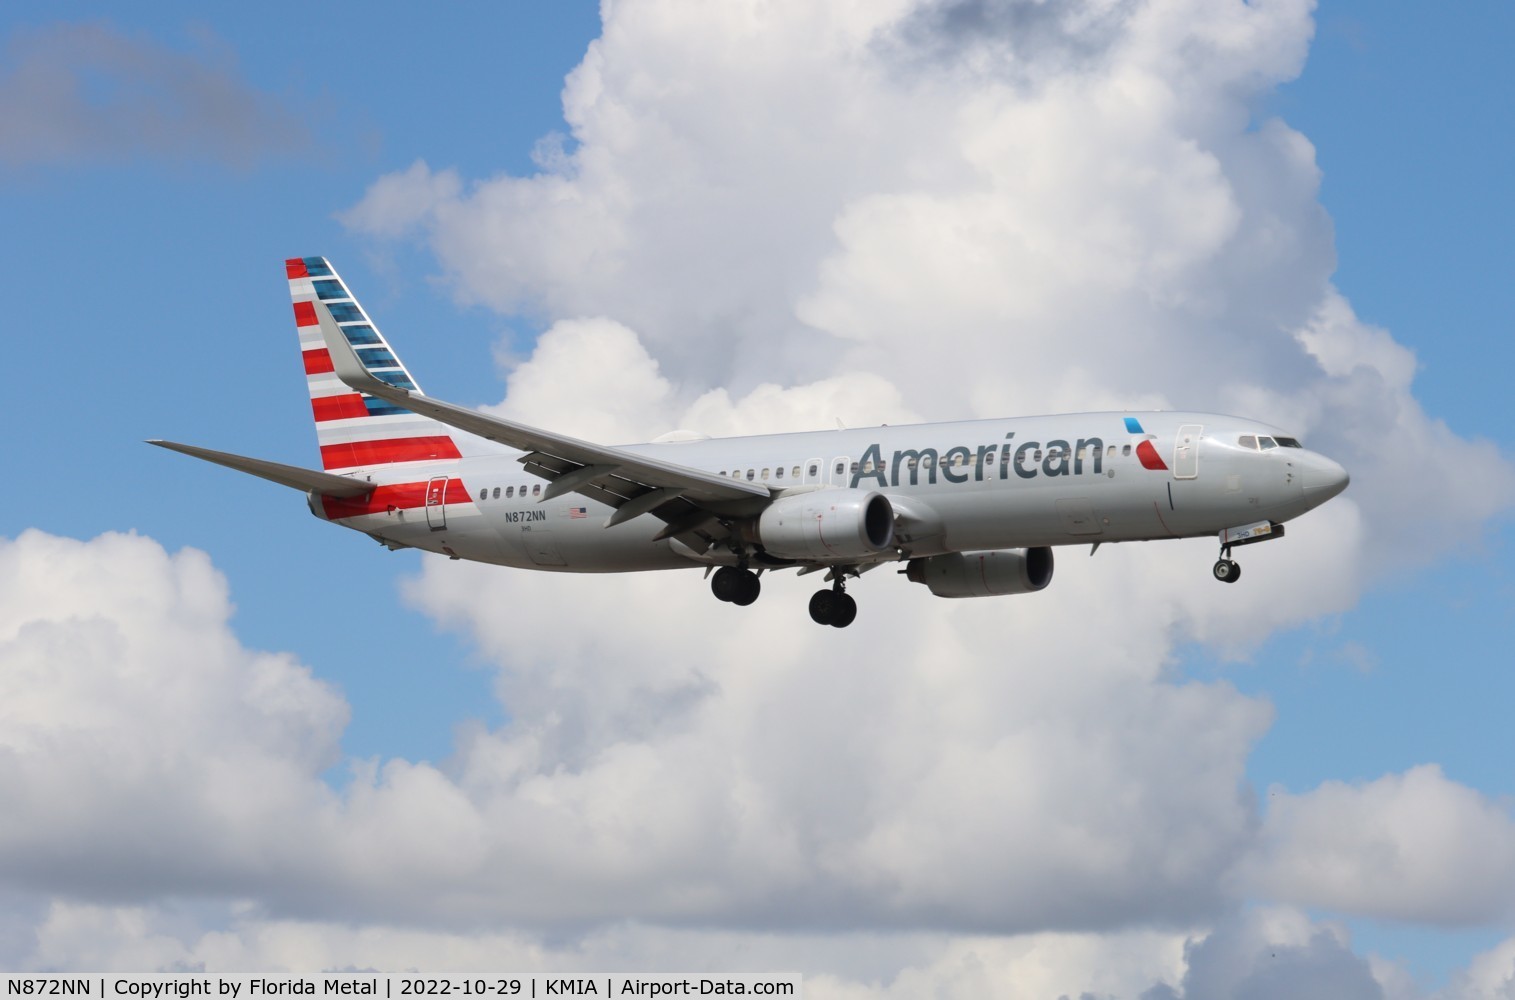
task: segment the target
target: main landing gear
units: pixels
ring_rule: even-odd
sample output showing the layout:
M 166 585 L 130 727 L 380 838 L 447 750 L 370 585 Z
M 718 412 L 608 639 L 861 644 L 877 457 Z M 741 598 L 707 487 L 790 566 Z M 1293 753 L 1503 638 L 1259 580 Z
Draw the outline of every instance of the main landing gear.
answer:
M 825 589 L 815 592 L 809 603 L 809 611 L 812 618 L 818 624 L 841 628 L 845 628 L 855 620 L 858 610 L 855 600 L 844 591 L 842 582 L 839 578 L 831 589 Z
M 747 569 L 728 566 L 716 570 L 711 580 L 711 588 L 714 595 L 718 600 L 742 606 L 750 605 L 757 600 L 761 590 L 761 583 L 757 574 Z
M 845 592 L 842 579 L 838 578 L 830 588 L 815 592 L 809 603 L 810 617 L 819 624 L 840 628 L 847 627 L 855 620 L 858 610 L 855 600 Z M 746 607 L 756 601 L 760 593 L 761 585 L 758 574 L 749 569 L 731 566 L 717 568 L 711 578 L 711 591 L 718 600 Z

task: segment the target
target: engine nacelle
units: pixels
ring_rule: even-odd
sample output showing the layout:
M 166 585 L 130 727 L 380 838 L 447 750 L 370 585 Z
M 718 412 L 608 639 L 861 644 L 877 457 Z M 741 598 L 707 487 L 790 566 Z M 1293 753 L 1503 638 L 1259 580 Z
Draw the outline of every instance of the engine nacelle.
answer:
M 924 584 L 938 597 L 960 598 L 1009 595 L 1041 591 L 1051 582 L 1054 566 L 1053 552 L 1049 546 L 1026 549 L 993 550 L 946 554 L 911 560 L 906 569 L 907 579 Z
M 858 489 L 824 489 L 778 498 L 764 510 L 757 521 L 758 540 L 769 554 L 786 559 L 864 559 L 890 549 L 894 540 L 894 512 L 887 498 L 878 492 Z

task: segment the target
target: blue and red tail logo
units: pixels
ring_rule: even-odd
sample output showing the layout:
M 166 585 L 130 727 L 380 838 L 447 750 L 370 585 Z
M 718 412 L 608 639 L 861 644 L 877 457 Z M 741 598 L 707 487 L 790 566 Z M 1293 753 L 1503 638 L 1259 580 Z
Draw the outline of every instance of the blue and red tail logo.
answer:
M 1136 445 L 1136 454 L 1144 468 L 1155 471 L 1167 471 L 1168 467 L 1158 453 L 1150 438 L 1146 438 Z M 1129 417 L 1124 418 L 1127 431 L 1132 434 L 1146 434 L 1138 418 Z

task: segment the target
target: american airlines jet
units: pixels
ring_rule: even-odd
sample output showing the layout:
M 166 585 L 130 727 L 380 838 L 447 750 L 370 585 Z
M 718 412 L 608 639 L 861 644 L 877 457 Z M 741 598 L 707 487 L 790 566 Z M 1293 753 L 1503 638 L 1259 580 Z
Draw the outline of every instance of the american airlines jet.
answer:
M 1053 546 L 1215 535 L 1219 542 L 1214 578 L 1231 584 L 1241 575 L 1231 549 L 1282 537 L 1285 523 L 1343 492 L 1350 478 L 1341 466 L 1274 427 L 1237 417 L 1192 412 L 1082 413 L 714 439 L 680 433 L 646 444 L 607 447 L 488 415 L 425 395 L 338 274 L 323 257 L 288 259 L 286 267 L 324 472 L 165 441 L 151 443 L 299 489 L 316 517 L 365 533 L 391 549 L 414 548 L 517 568 L 566 572 L 613 572 L 703 567 L 719 600 L 745 606 L 759 598 L 761 573 L 780 570 L 825 574 L 808 607 L 814 622 L 842 628 L 858 614 L 847 582 L 890 564 L 938 597 L 963 598 L 1040 592 L 1053 578 Z

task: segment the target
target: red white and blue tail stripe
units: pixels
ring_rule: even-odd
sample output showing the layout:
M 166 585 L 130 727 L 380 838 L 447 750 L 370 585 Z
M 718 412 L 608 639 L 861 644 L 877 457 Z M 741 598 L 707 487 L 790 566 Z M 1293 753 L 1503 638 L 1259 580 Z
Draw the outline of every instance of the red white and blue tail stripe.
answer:
M 370 373 L 377 378 L 420 395 L 419 387 L 353 295 L 324 257 L 287 258 L 285 264 L 324 470 L 338 472 L 409 462 L 437 462 L 461 457 L 451 429 L 434 420 L 349 388 L 337 378 L 321 335 L 314 302 L 322 301 Z

